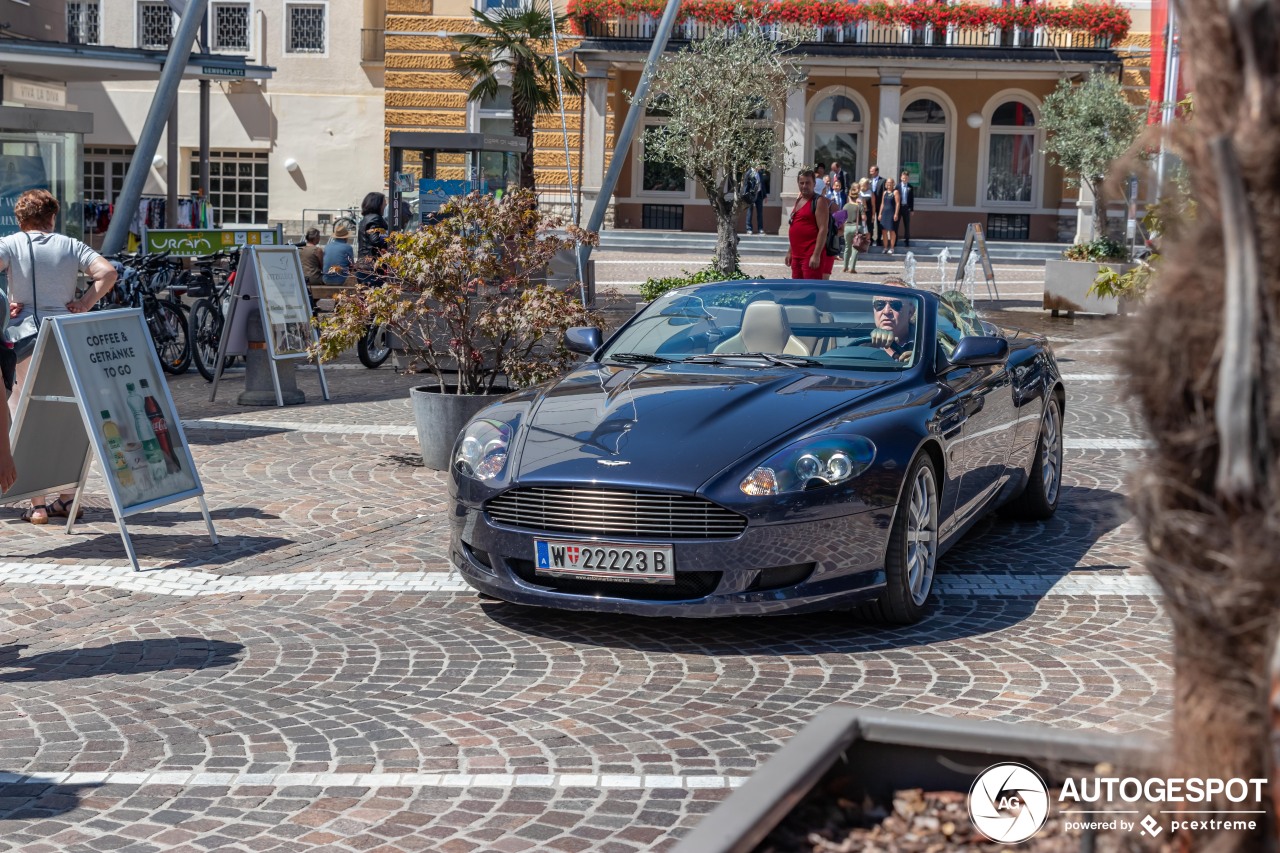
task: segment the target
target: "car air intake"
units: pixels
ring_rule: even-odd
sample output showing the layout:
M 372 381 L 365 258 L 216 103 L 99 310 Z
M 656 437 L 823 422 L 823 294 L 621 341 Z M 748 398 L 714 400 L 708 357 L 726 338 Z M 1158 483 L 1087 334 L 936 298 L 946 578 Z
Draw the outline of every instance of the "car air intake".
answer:
M 537 531 L 664 540 L 734 538 L 744 531 L 746 518 L 705 499 L 691 496 L 656 492 L 562 487 L 527 487 L 510 490 L 490 500 L 484 507 L 489 519 L 495 523 Z

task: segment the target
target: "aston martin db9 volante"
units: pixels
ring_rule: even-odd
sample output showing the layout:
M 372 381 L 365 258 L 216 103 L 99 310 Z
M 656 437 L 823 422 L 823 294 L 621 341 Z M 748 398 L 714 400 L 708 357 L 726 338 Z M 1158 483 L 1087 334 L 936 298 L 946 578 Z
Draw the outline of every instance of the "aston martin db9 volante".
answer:
M 451 474 L 451 559 L 468 583 L 487 595 L 522 604 L 617 613 L 706 617 L 829 609 L 858 604 L 871 616 L 892 623 L 914 623 L 925 613 L 940 555 L 986 512 L 998 507 L 1026 518 L 1047 519 L 1057 508 L 1061 476 L 1064 387 L 1052 351 L 1042 337 L 1001 330 L 981 320 L 965 296 L 875 284 L 788 280 L 725 282 L 680 288 L 658 298 L 603 343 L 598 329 L 571 329 L 565 342 L 589 360 L 559 380 L 507 396 L 469 422 L 455 444 Z

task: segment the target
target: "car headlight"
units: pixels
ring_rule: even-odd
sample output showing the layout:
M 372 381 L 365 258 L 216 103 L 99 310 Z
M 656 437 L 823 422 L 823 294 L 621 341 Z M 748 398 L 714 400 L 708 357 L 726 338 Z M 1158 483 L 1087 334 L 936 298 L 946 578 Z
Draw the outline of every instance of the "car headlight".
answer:
M 740 482 L 739 489 L 748 496 L 764 496 L 803 491 L 807 489 L 838 485 L 859 475 L 870 467 L 875 457 L 875 445 L 868 439 L 861 436 L 826 435 L 802 440 L 782 450 L 757 467 Z
M 511 425 L 498 420 L 482 419 L 473 422 L 465 429 L 455 455 L 454 466 L 460 473 L 481 481 L 492 480 L 501 474 L 506 464 L 509 444 L 514 431 Z

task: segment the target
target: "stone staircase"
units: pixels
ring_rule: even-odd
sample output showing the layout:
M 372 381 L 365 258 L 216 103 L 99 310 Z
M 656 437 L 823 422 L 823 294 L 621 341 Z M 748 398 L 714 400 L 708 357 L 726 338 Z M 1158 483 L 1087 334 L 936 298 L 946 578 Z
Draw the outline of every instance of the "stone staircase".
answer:
M 599 249 L 614 251 L 637 251 L 700 252 L 710 256 L 715 250 L 716 234 L 634 229 L 611 229 L 601 232 Z M 988 250 L 993 264 L 1043 265 L 1046 259 L 1059 259 L 1066 244 L 1013 241 L 988 241 Z M 900 246 L 898 253 L 913 252 L 919 263 L 934 262 L 944 247 L 948 249 L 953 262 L 957 260 L 963 247 L 963 240 L 935 240 L 915 239 L 905 251 Z M 786 237 L 765 234 L 761 235 L 740 235 L 739 253 L 745 256 L 784 254 L 787 248 Z M 871 257 L 878 255 L 878 250 L 872 253 Z

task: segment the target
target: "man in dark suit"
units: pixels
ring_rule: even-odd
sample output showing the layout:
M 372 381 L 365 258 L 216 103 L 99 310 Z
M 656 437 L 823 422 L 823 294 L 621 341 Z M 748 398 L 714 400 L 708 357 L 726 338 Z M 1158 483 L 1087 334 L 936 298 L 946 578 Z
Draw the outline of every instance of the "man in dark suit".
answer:
M 872 210 L 868 212 L 874 244 L 883 245 L 879 221 L 882 207 L 885 187 L 885 179 L 880 176 L 878 165 L 873 165 L 869 168 L 872 202 Z
M 833 186 L 836 180 L 839 180 L 843 188 L 846 192 L 850 191 L 851 187 L 848 173 L 842 167 L 839 161 L 834 161 L 831 163 L 830 174 Z
M 898 231 L 899 235 L 899 243 L 904 246 L 909 246 L 911 233 L 910 226 L 912 212 L 914 208 L 914 188 L 909 184 L 910 174 L 904 170 L 901 174 L 898 186 L 901 200 Z

